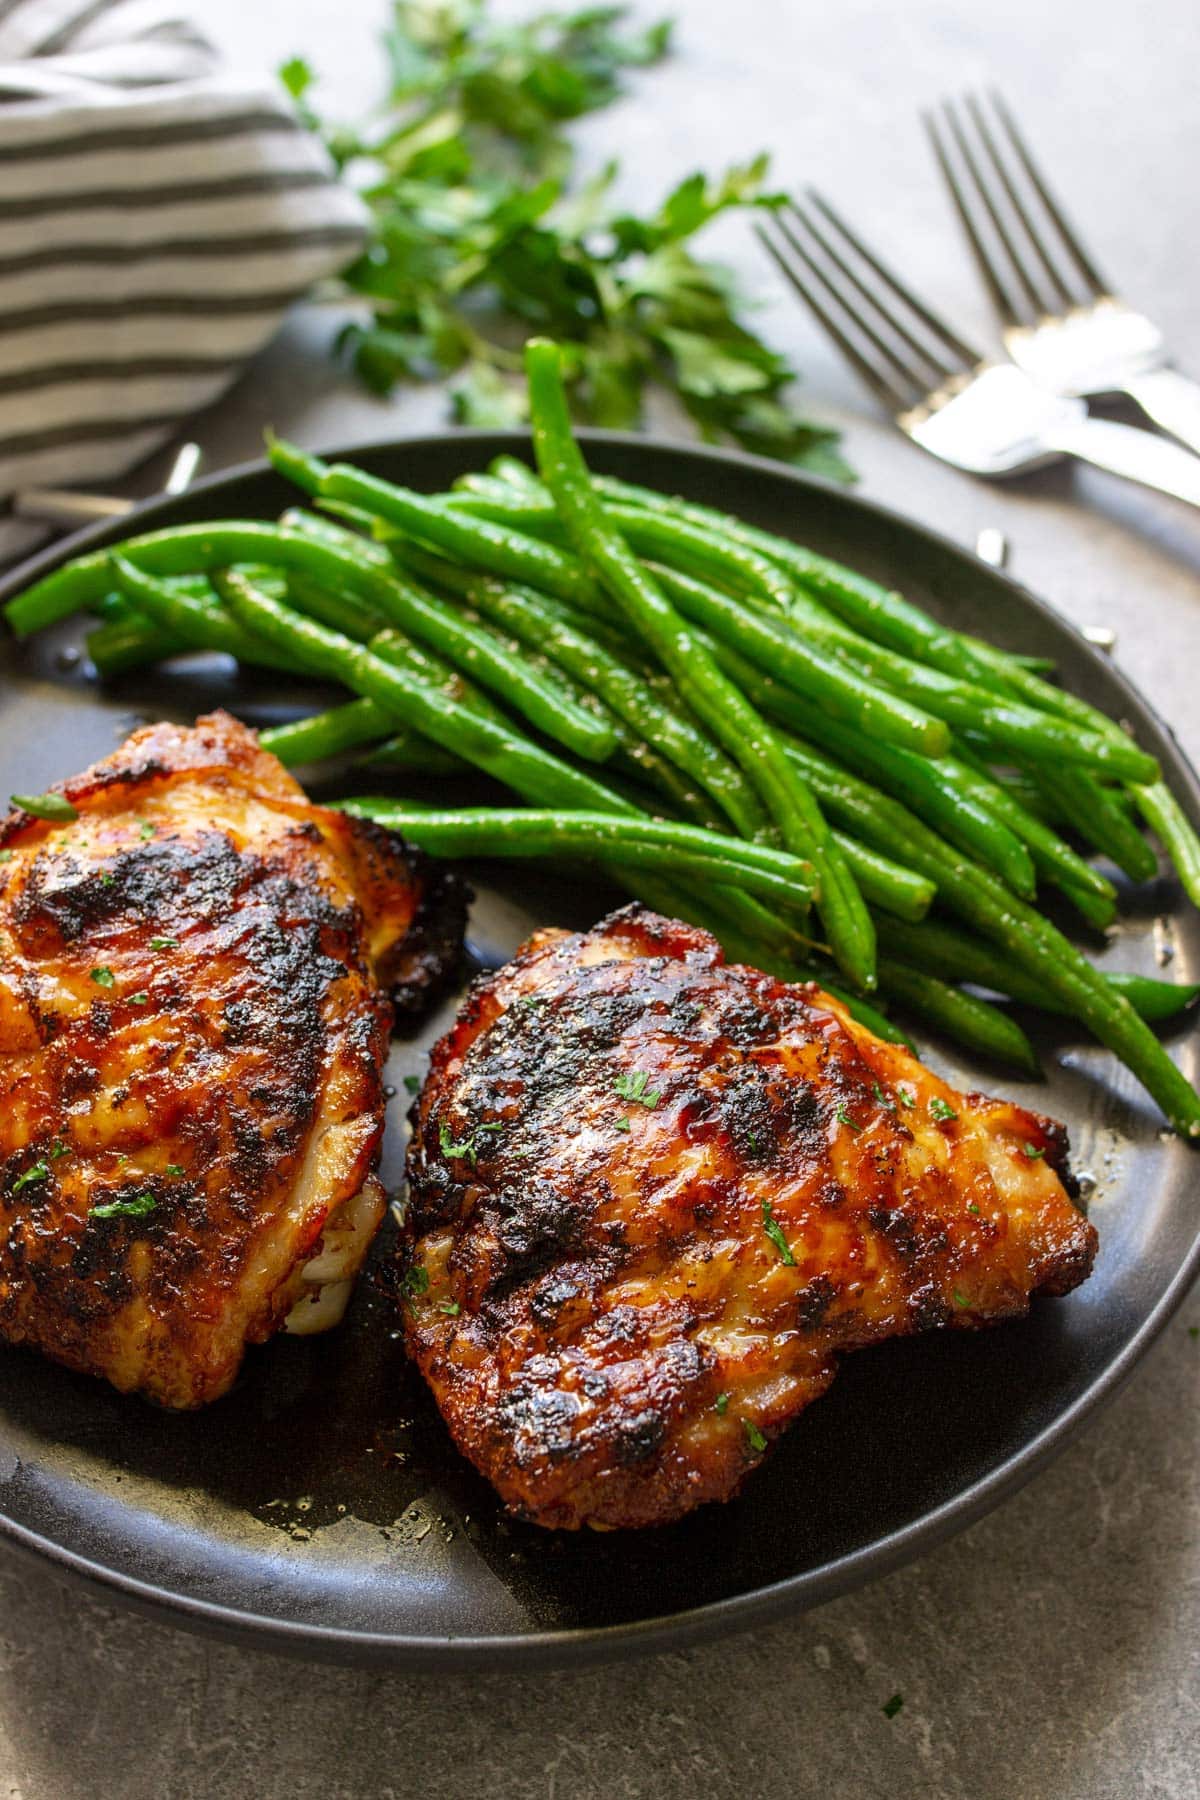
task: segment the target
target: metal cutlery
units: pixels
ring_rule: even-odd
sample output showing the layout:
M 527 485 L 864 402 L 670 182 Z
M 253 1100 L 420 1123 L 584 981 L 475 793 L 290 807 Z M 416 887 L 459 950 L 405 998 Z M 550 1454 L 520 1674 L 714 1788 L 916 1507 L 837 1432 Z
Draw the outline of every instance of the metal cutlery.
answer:
M 1053 197 L 1003 99 L 992 91 L 985 97 L 973 94 L 923 115 L 933 150 L 1001 324 L 1005 348 L 1016 365 L 1058 393 L 1082 397 L 1129 395 L 1155 424 L 1200 452 L 1200 384 L 1171 367 L 1162 333 L 1151 320 L 1131 307 L 1112 290 Z
M 989 477 L 1016 475 L 1070 456 L 1200 506 L 1200 458 L 1150 432 L 1089 416 L 1084 400 L 1053 392 L 1012 363 L 989 360 L 894 274 L 823 198 L 810 190 L 804 206 L 790 200 L 756 229 L 772 259 L 907 436 L 938 458 L 963 470 Z

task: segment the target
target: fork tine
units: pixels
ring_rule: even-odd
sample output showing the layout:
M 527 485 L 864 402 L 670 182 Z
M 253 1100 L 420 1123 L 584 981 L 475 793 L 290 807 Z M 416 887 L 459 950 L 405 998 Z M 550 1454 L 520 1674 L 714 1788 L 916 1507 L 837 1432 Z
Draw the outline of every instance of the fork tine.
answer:
M 1032 215 L 1013 181 L 1006 162 L 1000 154 L 990 126 L 978 96 L 970 93 L 966 98 L 966 106 L 974 123 L 978 137 L 1035 257 L 1040 264 L 1054 301 L 1069 308 L 1076 304 L 1076 297 L 1066 285 L 1043 243 Z
M 885 313 L 880 301 L 825 233 L 820 230 L 812 217 L 802 211 L 795 201 L 787 202 L 787 211 L 801 222 L 832 265 L 869 306 L 886 317 L 891 331 L 928 370 L 927 385 L 938 385 L 962 370 L 935 354 L 913 334 L 900 316 L 893 312 Z M 780 228 L 787 233 L 786 221 L 781 217 Z M 815 199 L 810 189 L 806 198 Z
M 952 102 L 944 101 L 942 109 L 944 120 L 977 195 L 981 201 L 1027 304 L 1036 318 L 1045 314 L 1048 309 L 1016 247 L 992 189 L 986 180 L 957 110 Z
M 963 188 L 952 163 L 937 120 L 932 110 L 926 109 L 921 115 L 934 155 L 947 186 L 954 207 L 965 233 L 979 272 L 1001 321 L 1009 326 L 1020 322 L 1018 313 L 980 234 Z
M 830 336 L 862 379 L 891 414 L 904 411 L 911 402 L 912 396 L 900 390 L 891 377 L 869 360 L 849 337 L 812 287 L 806 284 L 793 265 L 789 256 L 775 241 L 763 224 L 759 223 L 754 226 L 755 233 L 784 276 Z M 807 269 L 819 280 L 819 273 L 808 258 L 799 253 Z
M 1086 251 L 1044 182 L 1006 104 L 995 89 L 989 91 L 991 103 L 1006 133 L 1014 152 L 1048 216 L 1057 230 L 1063 246 L 1092 295 L 1098 298 L 1110 292 L 1109 286 Z
M 791 199 L 784 208 L 791 218 L 778 213 L 776 221 L 779 232 L 848 318 L 900 378 L 900 384 L 915 400 L 942 383 L 948 373 L 917 348 L 917 359 L 903 355 L 904 332 L 897 329 L 895 319 L 861 281 L 857 281 L 835 257 L 831 257 L 808 215 Z M 808 236 L 803 244 L 795 231 L 798 225 Z M 852 296 L 856 289 L 865 305 L 856 305 Z M 814 244 L 822 253 L 823 261 L 814 254 Z
M 983 353 L 965 340 L 901 281 L 850 229 L 846 222 L 820 193 L 811 188 L 806 191 L 809 199 L 835 228 L 853 251 L 908 308 L 965 369 L 972 369 L 984 360 Z

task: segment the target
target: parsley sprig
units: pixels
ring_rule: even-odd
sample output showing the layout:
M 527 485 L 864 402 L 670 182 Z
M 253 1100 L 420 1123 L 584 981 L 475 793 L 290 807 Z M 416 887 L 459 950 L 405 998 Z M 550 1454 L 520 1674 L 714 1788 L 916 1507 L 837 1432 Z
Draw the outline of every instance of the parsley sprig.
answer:
M 336 164 L 364 197 L 371 217 L 368 244 L 340 278 L 337 293 L 367 304 L 369 319 L 348 325 L 338 343 L 367 387 L 386 395 L 398 382 L 454 376 L 453 405 L 460 422 L 485 427 L 520 425 L 527 415 L 518 344 L 531 329 L 556 338 L 568 351 L 570 399 L 578 419 L 626 429 L 640 424 L 646 392 L 653 384 L 672 388 L 703 435 L 845 478 L 833 433 L 798 414 L 785 398 L 795 371 L 746 326 L 728 268 L 699 259 L 692 248 L 696 234 L 721 214 L 776 205 L 763 156 L 711 178 L 695 172 L 647 211 L 631 211 L 615 201 L 616 161 L 582 184 L 573 180 L 574 154 L 562 127 L 619 96 L 626 70 L 657 64 L 669 51 L 669 23 L 634 30 L 620 5 L 544 12 L 513 24 L 493 19 L 489 0 L 397 0 L 385 39 L 391 84 L 382 110 L 364 127 L 342 127 L 320 118 L 314 107 L 315 74 L 296 57 L 279 71 L 305 122 L 322 136 Z
M 649 1110 L 655 1109 L 662 1097 L 661 1091 L 649 1089 L 649 1077 L 647 1071 L 639 1069 L 631 1072 L 619 1074 L 614 1081 L 614 1090 L 623 1099 L 641 1105 Z
M 475 1168 L 480 1151 L 487 1147 L 486 1138 L 488 1134 L 501 1132 L 504 1128 L 500 1122 L 487 1122 L 477 1125 L 469 1137 L 455 1142 L 450 1126 L 444 1121 L 439 1124 L 439 1147 L 443 1157 L 467 1160 L 471 1168 Z

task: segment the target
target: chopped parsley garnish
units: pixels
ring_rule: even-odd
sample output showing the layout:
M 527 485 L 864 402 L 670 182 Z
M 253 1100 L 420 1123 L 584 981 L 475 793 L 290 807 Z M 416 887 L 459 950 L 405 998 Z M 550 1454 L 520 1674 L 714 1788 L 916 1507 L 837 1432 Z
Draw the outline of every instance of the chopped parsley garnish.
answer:
M 67 823 L 75 821 L 79 815 L 74 806 L 62 795 L 47 792 L 36 795 L 24 795 L 12 794 L 10 798 L 11 804 L 32 816 L 52 822 Z
M 48 1178 L 50 1174 L 50 1169 L 48 1163 L 44 1161 L 38 1161 L 29 1167 L 14 1183 L 11 1191 L 14 1195 L 26 1185 L 42 1181 Z
M 774 1217 L 770 1198 L 763 1197 L 762 1206 L 763 1230 L 775 1247 L 782 1262 L 786 1265 L 792 1267 L 796 1266 L 794 1257 L 782 1228 Z
M 181 1165 L 169 1162 L 166 1166 L 166 1175 L 174 1177 L 183 1177 L 186 1173 L 185 1168 Z
M 156 827 L 148 822 L 142 822 L 139 828 L 139 836 L 142 841 L 147 841 L 155 835 L 156 831 Z
M 629 1116 L 623 1116 L 615 1121 L 614 1129 L 620 1132 L 627 1133 L 631 1130 L 631 1121 Z
M 91 969 L 89 976 L 90 980 L 99 986 L 106 988 L 114 987 L 115 977 L 110 967 L 102 965 Z
M 407 1303 L 417 1296 L 425 1293 L 429 1289 L 430 1281 L 428 1270 L 421 1264 L 413 1264 L 406 1270 L 399 1283 L 402 1300 Z
M 142 1006 L 148 1004 L 149 996 L 147 992 L 143 991 L 129 996 L 129 1004 L 137 1006 Z
M 6 864 L 14 859 L 15 852 L 10 849 L 0 850 L 0 864 Z
M 714 1406 L 717 1413 L 723 1415 L 726 1413 L 730 1396 L 730 1392 L 724 1392 L 717 1397 Z
M 655 1108 L 662 1096 L 660 1091 L 648 1089 L 649 1076 L 645 1070 L 636 1070 L 629 1073 L 623 1073 L 614 1080 L 614 1089 L 619 1096 L 631 1102 L 638 1103 L 651 1110 Z
M 941 1096 L 936 1095 L 931 1098 L 928 1109 L 931 1117 L 938 1121 L 945 1121 L 956 1120 L 958 1116 L 956 1112 Z
M 474 1169 L 480 1149 L 487 1147 L 479 1143 L 479 1139 L 490 1133 L 498 1133 L 504 1129 L 500 1122 L 483 1123 L 477 1126 L 470 1137 L 459 1142 L 455 1142 L 449 1126 L 444 1121 L 439 1128 L 439 1144 L 442 1155 L 449 1158 L 464 1158 Z
M 882 1711 L 885 1717 L 892 1719 L 897 1715 L 904 1705 L 903 1695 L 896 1693 L 882 1706 Z
M 97 876 L 100 884 L 107 887 L 113 884 L 114 877 L 110 872 L 104 871 Z
M 889 1111 L 895 1112 L 895 1104 L 885 1093 L 878 1082 L 874 1081 L 872 1085 L 873 1094 L 880 1106 Z
M 1200 1339 L 1200 1326 L 1192 1325 L 1187 1328 L 1189 1337 L 1193 1339 Z
M 839 1104 L 835 1110 L 835 1118 L 856 1134 L 860 1133 L 862 1128 L 850 1115 L 843 1104 Z
M 916 1106 L 916 1100 L 915 1095 L 907 1089 L 898 1085 L 895 1091 L 900 1102 L 905 1108 L 912 1109 Z
M 69 1145 L 64 1141 L 60 1139 L 54 1141 L 51 1145 L 48 1153 L 51 1160 L 55 1160 L 69 1153 Z
M 767 1441 L 764 1435 L 755 1422 L 747 1418 L 743 1418 L 742 1422 L 749 1447 L 754 1453 L 759 1453 L 765 1450 L 767 1446 Z
M 117 1200 L 90 1208 L 90 1216 L 99 1219 L 118 1217 L 144 1217 L 156 1209 L 157 1201 L 152 1193 L 146 1192 L 127 1199 Z
M 973 1202 L 970 1202 L 967 1207 L 968 1212 L 976 1216 L 981 1216 L 981 1210 L 977 1204 Z
M 179 938 L 172 936 L 161 936 L 152 938 L 149 943 L 149 947 L 152 951 L 161 952 L 176 948 L 179 944 Z
M 414 1096 L 419 1092 L 421 1084 L 419 1078 L 413 1074 L 406 1074 L 403 1078 L 403 1084 L 408 1094 Z
M 451 1300 L 443 1300 L 438 1303 L 438 1311 L 448 1316 L 457 1316 L 460 1312 L 460 1305 L 457 1301 Z
M 1036 1145 L 1028 1141 L 1023 1144 L 1023 1152 L 1026 1158 L 1030 1160 L 1036 1160 L 1044 1157 L 1045 1152 L 1043 1148 Z
M 969 1297 L 964 1294 L 960 1289 L 956 1288 L 952 1290 L 952 1296 L 953 1302 L 956 1308 L 963 1309 L 969 1307 L 970 1303 Z

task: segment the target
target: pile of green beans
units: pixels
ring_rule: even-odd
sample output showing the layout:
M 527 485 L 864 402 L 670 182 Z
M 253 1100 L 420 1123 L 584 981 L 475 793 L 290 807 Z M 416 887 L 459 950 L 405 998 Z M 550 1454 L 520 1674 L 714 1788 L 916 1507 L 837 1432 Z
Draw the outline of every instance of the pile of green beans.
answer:
M 1081 1023 L 1128 1065 L 1181 1134 L 1200 1137 L 1200 1100 L 1151 1029 L 1195 1003 L 1197 987 L 1099 970 L 1037 906 L 1048 888 L 1093 931 L 1112 925 L 1120 898 L 1115 872 L 1140 883 L 1158 876 L 1155 835 L 1190 899 L 1200 905 L 1200 839 L 1151 757 L 1114 721 L 1053 683 L 1046 665 L 946 627 L 895 592 L 815 552 L 704 506 L 590 472 L 570 428 L 557 347 L 535 339 L 526 349 L 536 469 L 505 456 L 438 495 L 419 493 L 271 439 L 269 457 L 300 493 L 279 521 L 233 520 L 150 532 L 69 562 L 13 600 L 7 620 L 21 638 L 82 610 L 96 616 L 88 651 L 102 677 L 191 652 L 216 652 L 290 676 L 338 682 L 347 698 L 260 734 L 262 743 L 293 768 L 346 758 L 371 776 L 476 784 L 481 771 L 504 792 L 496 805 L 450 805 L 393 793 L 345 800 L 346 809 L 394 828 L 435 856 L 587 860 L 642 901 L 714 931 L 731 957 L 825 986 L 874 1032 L 905 1043 L 889 1007 L 1028 1075 L 1038 1064 L 1011 1004 Z

